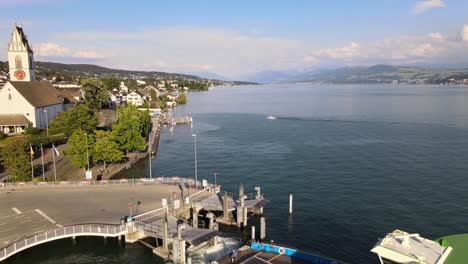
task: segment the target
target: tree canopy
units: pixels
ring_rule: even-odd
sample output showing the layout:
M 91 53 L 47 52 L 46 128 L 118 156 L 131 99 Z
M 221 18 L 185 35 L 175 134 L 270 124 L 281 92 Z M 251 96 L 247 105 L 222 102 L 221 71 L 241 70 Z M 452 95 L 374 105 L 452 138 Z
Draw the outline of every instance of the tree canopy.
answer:
M 95 110 L 90 108 L 87 104 L 78 104 L 67 110 L 68 111 L 59 112 L 54 120 L 52 120 L 49 127 L 50 132 L 55 133 L 65 133 L 66 136 L 70 136 L 75 130 L 80 129 L 88 133 L 90 133 L 94 130 L 98 123 Z
M 187 100 L 187 97 L 185 93 L 180 93 L 177 99 L 177 102 L 180 104 L 186 104 Z
M 104 162 L 104 169 L 106 166 L 106 162 L 109 163 L 121 161 L 124 157 L 123 152 L 119 148 L 118 144 L 114 140 L 114 138 L 111 132 L 107 131 L 96 130 L 95 132 L 96 138 L 96 142 L 94 146 L 93 157 L 93 162 Z
M 25 149 L 30 147 L 27 143 L 25 138 L 21 137 L 12 137 L 5 139 L 3 146 L 0 151 L 0 155 L 3 161 L 4 166 L 12 176 L 11 181 L 31 181 L 30 153 Z
M 141 151 L 146 149 L 146 144 L 143 131 L 147 125 L 145 125 L 145 120 L 141 112 L 135 106 L 131 105 L 126 106 L 122 104 L 117 110 L 118 119 L 116 123 L 112 126 L 112 132 L 116 142 L 119 144 L 120 149 L 127 152 L 137 150 Z
M 108 105 L 108 96 L 105 84 L 101 80 L 95 79 L 85 79 L 80 82 L 83 88 L 85 100 L 86 104 L 92 109 L 101 109 Z
M 79 128 L 73 132 L 68 141 L 69 147 L 70 148 L 65 151 L 65 155 L 69 156 L 73 164 L 84 168 L 87 164 L 88 159 L 87 154 L 87 148 L 90 161 L 92 161 L 93 153 L 95 142 L 95 138 L 94 134 L 86 133 L 83 129 Z
M 150 93 L 151 101 L 157 101 L 157 94 L 155 89 L 151 89 Z
M 120 86 L 120 79 L 113 75 L 110 75 L 103 78 L 102 77 L 102 81 L 104 85 L 106 90 L 111 90 L 115 88 L 119 88 Z

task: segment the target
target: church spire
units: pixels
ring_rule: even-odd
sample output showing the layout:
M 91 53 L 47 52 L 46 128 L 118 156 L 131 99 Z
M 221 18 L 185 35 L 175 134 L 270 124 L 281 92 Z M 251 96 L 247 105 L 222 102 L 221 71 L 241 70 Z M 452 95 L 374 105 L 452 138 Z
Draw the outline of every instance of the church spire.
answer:
M 10 72 L 10 80 L 15 81 L 31 81 L 35 79 L 34 69 L 34 65 L 33 52 L 29 44 L 25 33 L 24 32 L 22 27 L 18 27 L 15 18 L 14 23 L 14 27 L 12 32 L 8 50 L 8 57 Z

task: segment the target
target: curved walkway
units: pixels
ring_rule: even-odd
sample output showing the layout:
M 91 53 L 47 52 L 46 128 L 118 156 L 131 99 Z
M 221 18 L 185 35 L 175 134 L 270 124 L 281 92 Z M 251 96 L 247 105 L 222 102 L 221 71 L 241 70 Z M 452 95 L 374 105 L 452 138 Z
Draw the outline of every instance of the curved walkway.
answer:
M 55 240 L 72 237 L 81 236 L 91 236 L 114 237 L 125 234 L 127 230 L 125 224 L 121 225 L 78 225 L 66 227 L 63 227 L 45 232 L 41 234 L 37 234 L 16 242 L 7 247 L 3 248 L 0 252 L 0 261 L 1 261 L 19 252 L 34 246 Z

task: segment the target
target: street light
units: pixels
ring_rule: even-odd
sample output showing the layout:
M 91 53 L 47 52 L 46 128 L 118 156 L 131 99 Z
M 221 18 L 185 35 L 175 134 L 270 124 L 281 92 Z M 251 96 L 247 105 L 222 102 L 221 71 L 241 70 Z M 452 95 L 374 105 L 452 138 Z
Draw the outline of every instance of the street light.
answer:
M 196 134 L 192 134 L 192 135 L 194 138 L 194 144 L 195 160 L 195 185 L 196 189 L 198 187 L 197 184 L 198 184 L 197 177 L 197 147 Z
M 86 150 L 87 158 L 87 162 L 88 172 L 90 168 L 89 157 L 88 142 L 88 137 L 86 132 L 85 134 L 86 138 Z
M 49 130 L 48 117 L 48 113 L 47 109 L 43 109 L 43 111 L 46 115 L 46 122 L 47 132 L 47 136 L 49 136 Z

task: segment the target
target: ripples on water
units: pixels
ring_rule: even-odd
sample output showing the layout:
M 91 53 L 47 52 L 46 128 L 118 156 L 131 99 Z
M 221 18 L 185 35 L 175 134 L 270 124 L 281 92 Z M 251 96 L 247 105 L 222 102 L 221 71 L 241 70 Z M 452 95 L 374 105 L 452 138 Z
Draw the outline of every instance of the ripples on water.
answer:
M 466 178 L 468 151 L 468 89 L 463 87 L 412 86 L 260 86 L 217 88 L 211 92 L 189 94 L 188 105 L 177 109 L 178 114 L 192 113 L 195 121 L 193 128 L 178 126 L 172 133 L 164 129 L 157 158 L 153 162 L 154 175 L 194 176 L 193 133 L 197 134 L 199 177 L 213 181 L 213 172 L 219 172 L 218 181 L 226 191 L 235 192 L 241 180 L 252 192 L 254 186 L 261 186 L 271 204 L 265 208 L 268 238 L 280 243 L 333 257 L 351 263 L 378 263 L 378 259 L 369 252 L 378 238 L 397 228 L 432 238 L 457 233 L 467 232 L 466 216 L 468 212 L 468 182 Z M 149 251 L 135 245 L 138 249 L 117 249 L 116 258 L 122 263 L 155 263 Z M 142 162 L 119 176 L 124 177 L 138 177 L 148 175 L 147 162 Z M 288 193 L 294 193 L 294 215 L 288 216 Z M 99 248 L 82 254 L 107 255 Z M 280 118 L 270 122 L 264 118 L 270 113 Z M 72 255 L 82 247 L 71 246 L 67 252 Z M 135 259 L 125 259 L 125 254 L 132 255 Z M 81 263 L 64 260 L 60 263 Z M 54 247 L 43 246 L 48 252 Z M 106 259 L 103 263 L 115 263 Z

